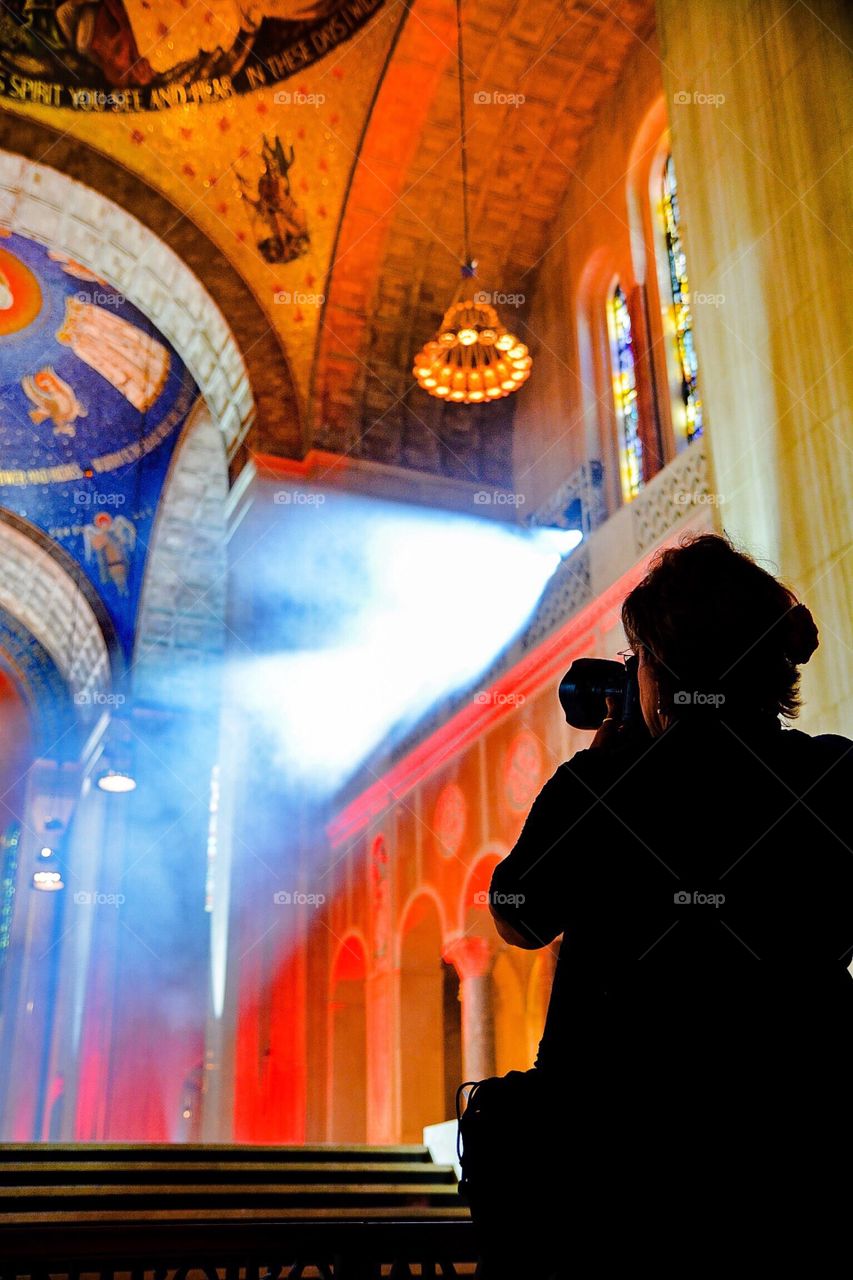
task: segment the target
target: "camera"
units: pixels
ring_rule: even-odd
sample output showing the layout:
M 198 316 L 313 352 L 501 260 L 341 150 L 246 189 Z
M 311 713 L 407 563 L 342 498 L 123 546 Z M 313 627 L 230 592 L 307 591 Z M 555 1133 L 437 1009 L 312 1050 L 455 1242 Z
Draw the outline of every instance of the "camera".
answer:
M 638 677 L 638 656 L 632 655 L 622 663 L 605 659 L 581 658 L 574 661 L 559 685 L 559 698 L 568 724 L 575 728 L 589 730 L 598 728 L 607 714 L 606 698 L 611 697 L 618 698 L 621 709 L 621 736 L 629 736 L 634 740 L 650 738 L 641 710 Z

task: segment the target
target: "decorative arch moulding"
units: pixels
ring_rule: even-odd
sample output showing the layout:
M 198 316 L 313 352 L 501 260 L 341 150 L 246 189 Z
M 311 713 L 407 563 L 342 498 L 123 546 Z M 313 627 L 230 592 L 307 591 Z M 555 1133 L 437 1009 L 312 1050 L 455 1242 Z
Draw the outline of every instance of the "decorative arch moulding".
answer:
M 261 448 L 289 454 L 302 453 L 302 410 L 286 353 L 249 285 L 215 244 L 188 215 L 145 180 L 87 144 L 34 119 L 0 112 L 0 225 L 63 252 L 104 278 L 155 324 L 185 362 L 222 431 L 235 479 L 248 456 L 246 445 L 250 433 Z M 50 157 L 51 165 L 41 164 L 41 156 Z
M 59 171 L 5 151 L 0 151 L 0 225 L 66 254 L 106 280 L 155 324 L 185 360 L 223 432 L 229 452 L 238 446 L 253 420 L 253 401 L 246 368 L 225 318 L 208 292 L 177 255 L 147 227 L 125 209 Z

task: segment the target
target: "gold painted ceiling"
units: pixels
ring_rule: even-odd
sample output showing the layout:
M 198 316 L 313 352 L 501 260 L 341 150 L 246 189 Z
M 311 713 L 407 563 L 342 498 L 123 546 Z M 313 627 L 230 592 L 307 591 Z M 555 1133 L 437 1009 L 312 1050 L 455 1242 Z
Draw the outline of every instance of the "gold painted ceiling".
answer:
M 219 249 L 247 285 L 287 355 L 296 389 L 303 442 L 421 469 L 501 482 L 508 474 L 513 397 L 482 406 L 454 406 L 432 400 L 412 383 L 412 356 L 433 333 L 456 288 L 463 252 L 453 0 L 319 0 L 268 0 L 252 8 L 233 0 L 102 0 L 40 8 L 42 26 L 21 36 L 25 3 L 4 4 L 0 21 L 0 107 L 44 122 L 116 161 L 163 195 Z M 506 319 L 522 337 L 527 304 L 554 217 L 571 181 L 570 169 L 636 38 L 648 40 L 654 25 L 653 1 L 463 0 L 473 250 L 481 287 L 526 298 Z

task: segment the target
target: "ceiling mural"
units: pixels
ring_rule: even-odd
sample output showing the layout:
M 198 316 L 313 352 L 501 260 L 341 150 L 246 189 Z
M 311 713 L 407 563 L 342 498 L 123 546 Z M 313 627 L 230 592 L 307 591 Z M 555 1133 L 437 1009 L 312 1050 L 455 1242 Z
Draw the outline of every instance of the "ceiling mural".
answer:
M 136 612 L 154 515 L 169 464 L 183 424 L 198 397 L 198 388 L 174 350 L 152 324 L 106 281 L 64 254 L 23 237 L 0 231 L 0 506 L 28 520 L 65 548 L 90 579 L 103 599 L 127 654 L 131 653 Z
M 8 0 L 0 18 L 2 93 L 12 98 L 85 111 L 162 110 L 191 103 L 218 101 L 289 77 L 305 69 L 354 35 L 385 0 L 230 0 L 181 0 L 168 6 L 147 0 L 65 0 L 35 5 L 31 0 Z
M 394 36 L 406 11 L 403 6 L 353 0 L 347 5 L 329 0 L 323 6 L 273 2 L 251 9 L 263 18 L 257 37 L 267 29 L 269 17 L 305 8 L 331 10 L 325 21 L 348 38 L 280 83 L 269 68 L 265 83 L 248 93 L 177 103 L 168 110 L 102 109 L 95 100 L 90 109 L 35 104 L 32 98 L 1 97 L 0 106 L 23 112 L 106 153 L 162 192 L 206 233 L 244 278 L 284 344 L 303 407 L 308 403 L 312 364 L 336 230 L 368 109 Z M 166 23 L 198 22 L 206 1 L 190 4 L 183 19 L 179 4 L 150 2 Z M 352 30 L 346 14 L 362 15 L 363 25 Z M 240 13 L 244 6 L 229 1 L 220 7 Z M 0 20 L 0 44 L 10 49 Z M 145 209 L 132 210 L 145 221 Z M 59 13 L 74 6 L 58 5 Z
M 32 117 L 104 153 L 161 192 L 219 248 L 250 288 L 284 351 L 296 385 L 303 443 L 428 472 L 506 484 L 509 473 L 515 399 L 462 408 L 435 401 L 413 383 L 412 357 L 435 333 L 458 285 L 463 254 L 455 11 L 445 0 L 400 4 L 370 0 L 280 0 L 248 7 L 237 0 L 134 0 L 30 5 L 0 6 L 0 37 L 6 69 L 0 106 Z M 529 7 L 512 0 L 465 0 L 465 77 L 472 247 L 480 290 L 490 294 L 508 326 L 536 353 L 527 320 L 537 272 L 547 260 L 551 228 L 602 103 L 619 85 L 632 49 L 654 40 L 654 0 L 620 0 L 618 7 L 581 0 L 547 0 Z M 19 32 L 37 13 L 52 33 L 27 73 Z M 68 71 L 47 74 L 47 46 L 56 62 L 73 52 Z M 71 101 L 71 84 L 101 86 L 100 94 Z

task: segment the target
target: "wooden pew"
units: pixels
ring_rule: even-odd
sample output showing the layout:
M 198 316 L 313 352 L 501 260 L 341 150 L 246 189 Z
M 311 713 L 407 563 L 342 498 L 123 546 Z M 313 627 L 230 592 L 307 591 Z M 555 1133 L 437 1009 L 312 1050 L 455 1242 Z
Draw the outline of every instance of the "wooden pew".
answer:
M 453 1167 L 434 1165 L 425 1147 L 94 1144 L 6 1144 L 0 1148 L 0 1280 L 78 1278 L 82 1273 L 108 1280 L 119 1274 L 163 1280 L 169 1268 L 178 1268 L 177 1280 L 198 1268 L 211 1279 L 228 1280 L 320 1276 L 342 1280 L 374 1280 L 381 1276 L 406 1277 L 415 1264 L 424 1276 L 473 1275 L 476 1251 L 469 1211 L 459 1196 Z

